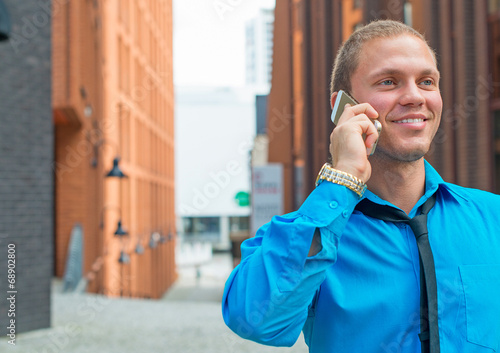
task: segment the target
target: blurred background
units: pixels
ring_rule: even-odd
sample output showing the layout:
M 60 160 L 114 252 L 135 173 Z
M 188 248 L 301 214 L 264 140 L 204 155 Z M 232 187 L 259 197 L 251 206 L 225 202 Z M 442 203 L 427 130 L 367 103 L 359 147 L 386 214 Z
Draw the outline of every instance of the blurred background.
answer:
M 261 352 L 287 350 L 266 348 L 239 338 L 224 326 L 219 308 L 225 279 L 240 260 L 239 245 L 274 215 L 296 210 L 312 189 L 318 170 L 327 161 L 330 130 L 329 78 L 338 47 L 358 27 L 374 19 L 399 19 L 425 34 L 437 54 L 444 108 L 440 129 L 427 158 L 447 181 L 500 193 L 500 0 L 259 0 L 0 0 L 0 255 L 0 291 L 6 299 L 15 290 L 15 301 L 0 300 L 0 351 L 14 348 L 21 352 L 213 352 Z M 8 249 L 15 249 L 15 272 L 7 272 Z M 307 352 L 302 337 L 290 351 Z

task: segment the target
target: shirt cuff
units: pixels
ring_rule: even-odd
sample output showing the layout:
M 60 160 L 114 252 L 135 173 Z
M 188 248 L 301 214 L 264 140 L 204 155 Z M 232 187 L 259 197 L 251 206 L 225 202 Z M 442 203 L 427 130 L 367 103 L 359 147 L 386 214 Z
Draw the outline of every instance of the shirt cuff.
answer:
M 359 200 L 358 195 L 346 187 L 341 185 L 325 181 L 318 185 L 311 193 L 298 210 L 299 214 L 306 216 L 315 222 L 318 228 L 330 226 L 334 221 L 336 229 L 340 228 L 343 229 Z

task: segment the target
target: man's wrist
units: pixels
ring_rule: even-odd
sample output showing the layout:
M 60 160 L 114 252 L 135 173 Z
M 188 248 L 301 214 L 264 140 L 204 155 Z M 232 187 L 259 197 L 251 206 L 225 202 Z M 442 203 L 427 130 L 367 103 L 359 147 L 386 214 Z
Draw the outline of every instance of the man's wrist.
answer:
M 326 181 L 345 186 L 354 192 L 360 197 L 362 197 L 366 189 L 366 184 L 362 180 L 351 174 L 333 168 L 329 163 L 325 163 L 322 168 L 316 180 L 316 186 L 323 181 L 327 180 Z

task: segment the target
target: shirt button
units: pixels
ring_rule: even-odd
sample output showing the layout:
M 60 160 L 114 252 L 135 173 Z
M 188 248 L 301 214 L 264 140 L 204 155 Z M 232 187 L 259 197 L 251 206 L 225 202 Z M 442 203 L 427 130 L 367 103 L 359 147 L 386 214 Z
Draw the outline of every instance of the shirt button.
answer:
M 342 213 L 343 217 L 346 218 L 347 218 L 349 214 L 347 210 L 344 210 Z
M 339 205 L 338 204 L 336 201 L 331 201 L 329 204 L 330 208 L 334 209 L 335 208 Z

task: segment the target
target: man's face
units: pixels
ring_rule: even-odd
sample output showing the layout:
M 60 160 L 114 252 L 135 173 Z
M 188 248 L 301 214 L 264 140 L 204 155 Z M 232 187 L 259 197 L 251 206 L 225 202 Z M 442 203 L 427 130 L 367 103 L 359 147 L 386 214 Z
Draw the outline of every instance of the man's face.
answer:
M 375 39 L 364 44 L 359 60 L 359 64 L 351 78 L 352 89 L 351 93 L 358 101 L 370 103 L 379 114 L 379 120 L 383 126 L 375 156 L 396 161 L 407 162 L 419 159 L 429 150 L 431 142 L 437 131 L 441 117 L 442 101 L 439 89 L 439 75 L 433 57 L 426 44 L 417 37 L 410 35 L 404 35 L 395 37 Z

